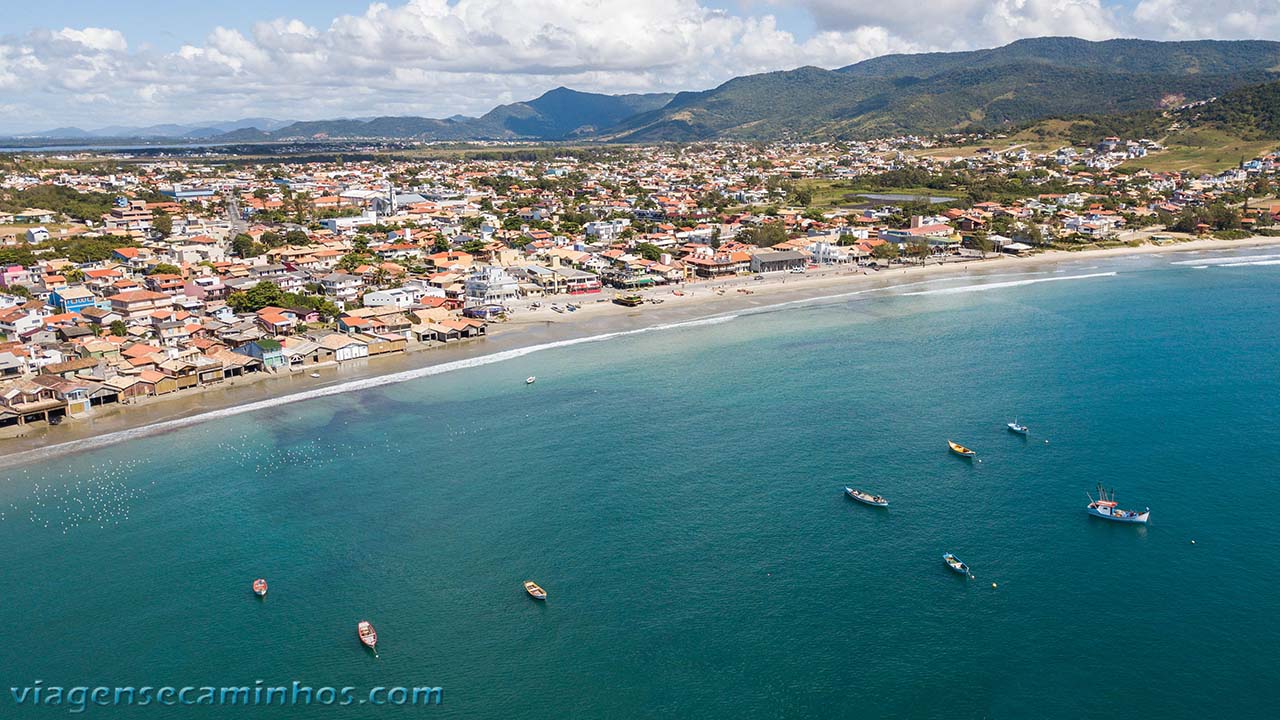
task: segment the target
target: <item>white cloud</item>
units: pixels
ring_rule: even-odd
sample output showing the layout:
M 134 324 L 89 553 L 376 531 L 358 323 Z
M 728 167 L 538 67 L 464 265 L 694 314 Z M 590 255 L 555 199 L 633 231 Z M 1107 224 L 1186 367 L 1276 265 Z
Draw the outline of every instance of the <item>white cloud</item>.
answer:
M 1184 0 L 1141 0 L 1133 10 L 1134 25 L 1145 29 L 1144 36 L 1156 39 L 1190 39 L 1207 38 L 1230 39 L 1280 39 L 1280 3 L 1275 0 L 1217 0 L 1201 3 Z
M 289 18 L 262 20 L 246 30 L 215 28 L 203 40 L 166 53 L 152 49 L 145 38 L 134 38 L 134 50 L 119 30 L 91 27 L 33 31 L 24 36 L 0 36 L 0 85 L 7 103 L 25 111 L 0 118 L 0 127 L 11 129 L 64 124 L 138 124 L 264 114 L 301 119 L 384 114 L 480 114 L 497 103 L 530 98 L 557 85 L 604 92 L 635 92 L 703 89 L 742 74 L 810 65 L 837 67 L 885 53 L 989 47 L 1032 35 L 1073 35 L 1094 39 L 1119 36 L 1170 37 L 1280 37 L 1280 3 L 1275 0 L 1140 0 L 1131 12 L 1114 0 L 918 0 L 909 7 L 877 0 L 782 0 L 743 2 L 735 13 L 709 7 L 700 0 L 403 0 L 370 4 L 363 13 L 341 16 L 320 27 Z M 806 37 L 799 37 L 778 19 L 808 12 L 816 28 Z
M 127 43 L 123 34 L 116 30 L 92 27 L 87 27 L 82 29 L 64 28 L 53 35 L 59 38 L 82 45 L 93 50 L 121 52 L 127 50 Z
M 1050 35 L 1070 35 L 1087 39 L 1104 39 L 1118 36 L 1117 23 L 1113 13 L 1099 0 L 917 0 L 910 5 L 910 12 L 903 12 L 903 6 L 886 2 L 849 2 L 845 0 L 800 0 L 813 14 L 820 27 L 843 29 L 879 27 L 902 37 L 915 38 L 922 44 L 942 48 L 988 47 L 1027 37 Z

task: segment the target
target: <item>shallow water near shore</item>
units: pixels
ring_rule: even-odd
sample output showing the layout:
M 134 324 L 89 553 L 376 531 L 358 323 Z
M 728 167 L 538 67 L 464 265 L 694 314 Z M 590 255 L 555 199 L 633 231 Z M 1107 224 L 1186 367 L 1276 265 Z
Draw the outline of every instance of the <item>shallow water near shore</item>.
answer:
M 1279 673 L 1280 633 L 1270 620 L 1280 606 L 1272 585 L 1280 497 L 1273 485 L 1280 444 L 1280 267 L 1150 256 L 1081 262 L 1047 270 L 925 284 L 737 312 L 706 322 L 553 347 L 494 363 L 262 409 L 0 473 L 3 620 L 23 636 L 0 647 L 4 685 L 183 685 L 441 686 L 445 703 L 424 712 L 459 718 L 549 717 L 1109 717 L 1126 707 L 1152 717 L 1267 717 Z M 1150 527 L 1128 527 L 1088 518 L 1085 495 L 1099 480 L 1117 488 L 1122 506 L 1153 509 Z M 844 484 L 881 493 L 892 503 L 886 512 L 854 504 L 840 494 Z M 358 646 L 354 626 L 372 620 L 382 637 L 377 659 Z M 950 550 L 972 566 L 972 581 L 948 573 L 940 556 Z M 947 438 L 977 449 L 979 463 L 949 456 Z M 390 711 L 363 705 L 326 712 L 374 718 Z M 551 598 L 537 605 L 519 585 L 537 579 Z M 122 718 L 166 713 L 150 707 L 98 710 Z M 221 718 L 226 708 L 188 707 L 169 714 Z M 5 697 L 0 717 L 40 714 Z M 255 600 L 248 585 L 259 575 L 271 582 L 267 599 Z M 1015 416 L 1032 430 L 1024 440 L 1003 428 Z M 259 707 L 258 717 L 297 715 L 295 708 Z

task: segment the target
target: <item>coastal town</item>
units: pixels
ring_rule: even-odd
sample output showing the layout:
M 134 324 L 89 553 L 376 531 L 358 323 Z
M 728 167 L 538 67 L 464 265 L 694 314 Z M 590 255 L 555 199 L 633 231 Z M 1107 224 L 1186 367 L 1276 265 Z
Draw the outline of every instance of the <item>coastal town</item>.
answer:
M 902 137 L 872 142 L 784 144 L 711 143 L 642 147 L 470 147 L 453 154 L 346 159 L 133 156 L 124 152 L 12 155 L 0 165 L 0 437 L 14 436 L 33 424 L 75 423 L 109 406 L 137 404 L 154 397 L 195 393 L 257 374 L 310 374 L 322 367 L 479 340 L 515 316 L 563 321 L 590 303 L 614 303 L 643 313 L 645 306 L 690 294 L 720 292 L 735 278 L 816 276 L 840 268 L 875 274 L 886 269 L 1061 250 L 1117 247 L 1201 237 L 1237 239 L 1269 234 L 1280 219 L 1280 203 L 1273 202 L 1280 155 L 1268 154 L 1215 174 L 1148 171 L 1129 164 L 1161 148 L 1151 140 L 1108 137 L 1093 146 L 1032 153 L 1023 146 L 949 154 L 944 147 L 975 139 Z M 732 292 L 751 294 L 749 282 Z

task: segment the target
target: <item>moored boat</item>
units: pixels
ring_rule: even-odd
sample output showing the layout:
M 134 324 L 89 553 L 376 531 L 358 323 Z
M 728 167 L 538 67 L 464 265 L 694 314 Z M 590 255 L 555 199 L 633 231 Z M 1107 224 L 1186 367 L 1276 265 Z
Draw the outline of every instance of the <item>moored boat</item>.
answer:
M 968 448 L 948 439 L 948 446 L 952 452 L 960 456 L 970 458 L 976 456 L 976 452 Z
M 252 587 L 254 594 L 259 597 L 263 597 L 267 594 L 268 586 L 264 578 L 258 578 L 253 582 Z
M 536 382 L 536 377 L 534 376 L 529 376 L 526 380 L 526 385 L 530 385 Z
M 547 599 L 547 592 L 537 584 L 530 580 L 526 580 L 523 584 L 524 588 L 529 595 L 535 599 L 543 601 Z
M 1131 510 L 1120 509 L 1116 503 L 1114 490 L 1108 490 L 1100 482 L 1097 486 L 1098 495 L 1096 499 L 1086 493 L 1091 501 L 1087 507 L 1087 512 L 1091 515 L 1108 520 L 1119 522 L 1144 524 L 1148 522 L 1150 511 L 1149 507 L 1140 512 Z
M 362 644 L 376 651 L 377 637 L 376 631 L 370 622 L 363 620 L 358 622 L 357 630 L 359 638 Z
M 952 553 L 945 553 L 943 556 L 944 561 L 953 572 L 964 575 L 969 575 L 969 567 Z
M 1028 434 L 1029 430 L 1027 426 L 1020 424 L 1016 417 L 1014 421 L 1006 424 L 1009 431 L 1019 434 L 1024 435 Z
M 888 507 L 888 500 L 880 496 L 847 487 L 845 488 L 845 494 L 852 499 L 861 503 L 877 507 Z
M 313 378 L 319 378 L 320 374 L 317 372 L 311 372 L 309 376 Z

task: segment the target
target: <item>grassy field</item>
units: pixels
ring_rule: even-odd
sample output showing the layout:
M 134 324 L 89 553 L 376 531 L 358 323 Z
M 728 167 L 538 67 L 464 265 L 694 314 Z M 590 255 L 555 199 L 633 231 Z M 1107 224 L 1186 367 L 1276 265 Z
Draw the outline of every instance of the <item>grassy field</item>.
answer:
M 1212 173 L 1236 166 L 1242 159 L 1247 160 L 1280 148 L 1280 141 L 1264 141 L 1246 140 L 1218 130 L 1182 130 L 1159 141 L 1168 148 L 1128 162 L 1126 166 L 1158 171 L 1182 170 Z M 989 148 L 998 152 L 1023 147 L 1033 154 L 1048 153 L 1072 143 L 1067 132 L 1071 122 L 1060 120 L 1046 120 L 1027 130 L 999 139 L 992 139 L 982 144 L 941 147 L 918 151 L 913 154 L 923 157 L 972 157 L 980 148 Z
M 27 230 L 38 227 L 42 227 L 46 229 L 54 236 L 58 236 L 60 232 L 66 230 L 69 235 L 78 234 L 87 230 L 86 226 L 80 225 L 51 223 L 42 225 L 20 224 L 6 224 L 0 225 L 0 237 L 9 238 L 25 234 Z
M 1125 165 L 1156 171 L 1187 171 L 1212 173 L 1235 167 L 1243 160 L 1248 160 L 1280 148 L 1280 142 L 1273 140 L 1244 140 L 1225 133 L 1214 131 L 1192 131 L 1172 136 L 1162 141 L 1168 149 L 1150 154 L 1146 157 L 1130 161 Z
M 812 191 L 813 195 L 811 206 L 819 208 L 829 208 L 846 207 L 866 204 L 857 200 L 856 196 L 869 193 L 877 194 L 881 193 L 927 197 L 960 197 L 959 193 L 947 190 L 938 190 L 927 188 L 886 188 L 872 189 L 862 188 L 854 189 L 848 180 L 811 179 L 800 180 L 799 185 Z
M 1071 123 L 1063 120 L 1047 120 L 1039 123 L 1033 128 L 999 138 L 992 138 L 983 142 L 969 145 L 935 147 L 911 152 L 914 156 L 935 158 L 970 157 L 977 155 L 979 150 L 985 148 L 998 152 L 1023 148 L 1034 154 L 1050 153 L 1070 143 L 1066 132 Z

